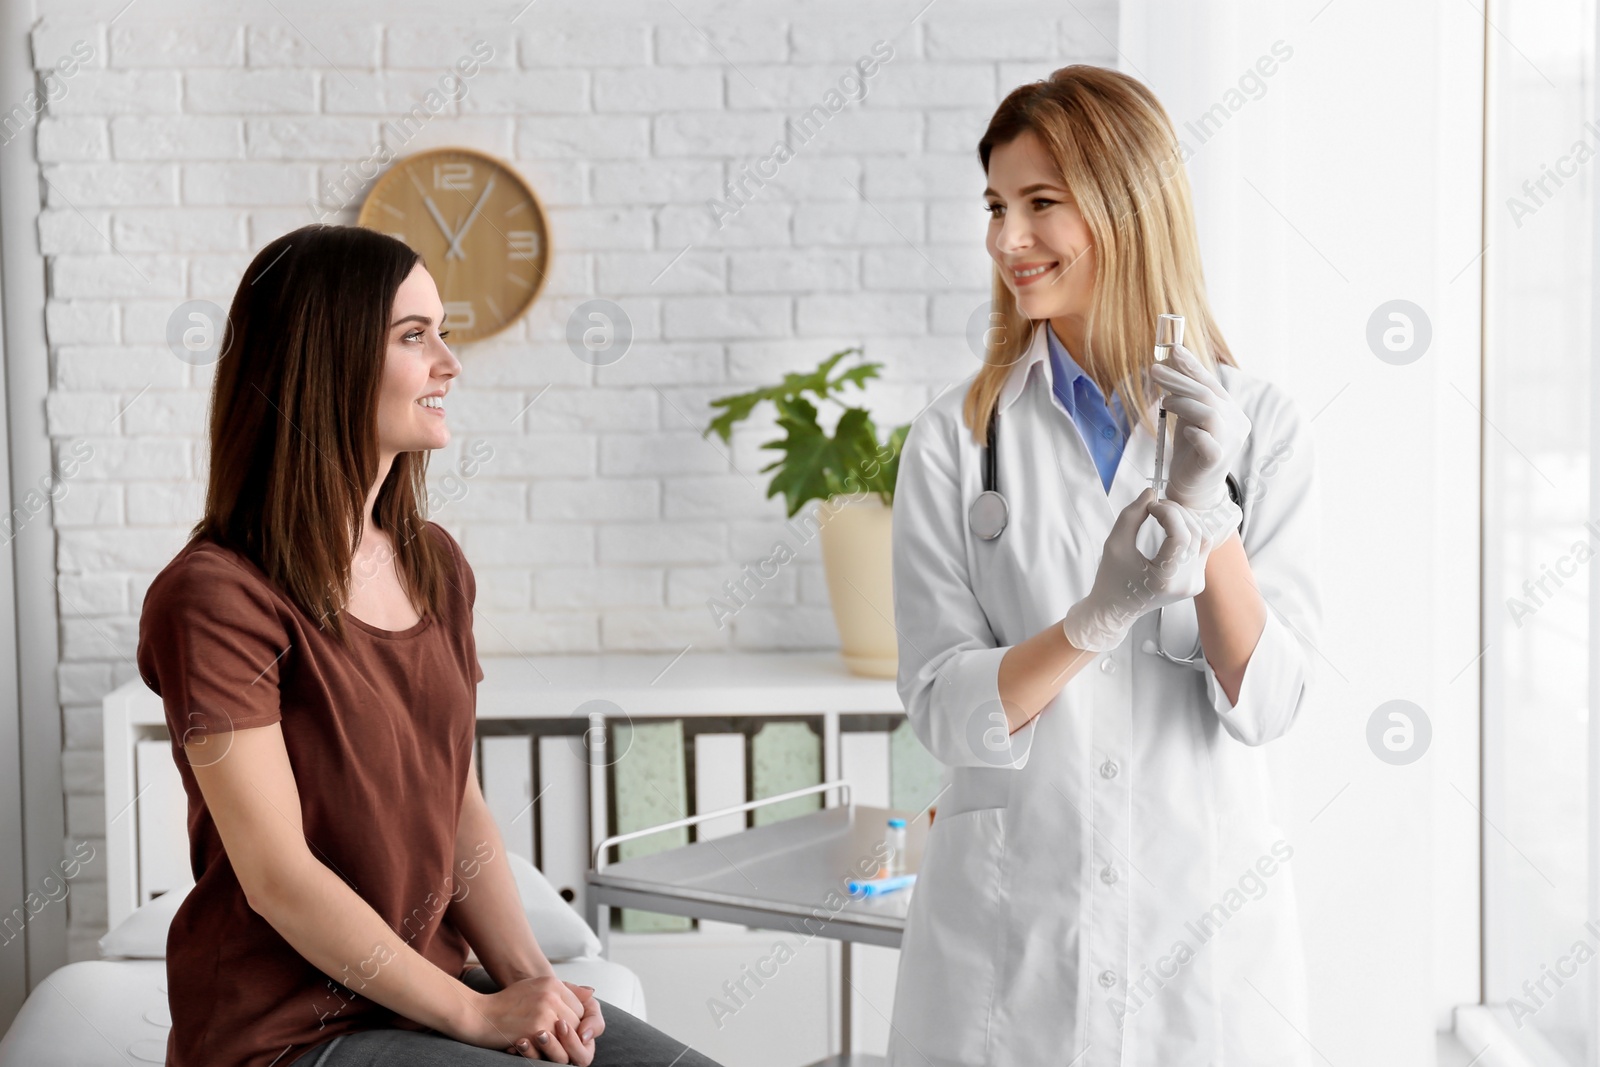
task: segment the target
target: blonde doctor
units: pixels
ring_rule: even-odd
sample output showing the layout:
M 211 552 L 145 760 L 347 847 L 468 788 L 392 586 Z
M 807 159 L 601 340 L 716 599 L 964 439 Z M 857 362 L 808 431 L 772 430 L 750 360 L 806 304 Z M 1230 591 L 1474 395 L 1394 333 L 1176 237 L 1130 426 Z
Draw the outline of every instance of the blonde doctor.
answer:
M 1168 116 L 1143 84 L 1109 69 L 1073 65 L 1009 94 L 981 139 L 995 312 L 982 368 L 919 415 L 904 445 L 895 499 L 893 582 L 899 641 L 899 690 L 918 738 L 948 768 L 904 934 L 890 1040 L 890 1067 L 997 1064 L 1072 1067 L 1294 1067 L 1310 1064 L 1303 965 L 1291 873 L 1294 845 L 1276 823 L 1262 747 L 1290 729 L 1306 700 L 1318 621 L 1310 434 L 1283 392 L 1238 370 L 1207 307 L 1186 179 Z M 1167 500 L 1153 502 L 1155 399 L 1164 395 L 1172 433 Z M 1153 359 L 1158 314 L 1186 316 L 1186 342 L 1162 365 Z

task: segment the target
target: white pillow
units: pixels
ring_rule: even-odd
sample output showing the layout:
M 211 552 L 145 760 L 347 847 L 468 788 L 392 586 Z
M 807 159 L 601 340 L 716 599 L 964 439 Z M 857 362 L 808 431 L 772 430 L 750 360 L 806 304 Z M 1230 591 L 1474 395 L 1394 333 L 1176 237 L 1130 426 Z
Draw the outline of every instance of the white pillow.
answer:
M 139 908 L 115 928 L 100 938 L 98 942 L 102 958 L 164 959 L 168 929 L 178 908 L 193 886 L 191 882 L 163 893 Z
M 573 907 L 562 898 L 545 877 L 530 861 L 518 854 L 506 853 L 529 921 L 541 949 L 549 960 L 556 961 L 600 956 L 602 947 L 595 933 Z
M 599 957 L 601 950 L 599 939 L 573 907 L 563 900 L 537 868 L 520 855 L 508 853 L 509 862 L 529 923 L 546 957 L 553 962 L 578 958 Z M 98 941 L 102 958 L 162 959 L 165 955 L 168 930 L 176 911 L 192 887 L 192 882 L 162 894 L 139 908 L 130 916 Z

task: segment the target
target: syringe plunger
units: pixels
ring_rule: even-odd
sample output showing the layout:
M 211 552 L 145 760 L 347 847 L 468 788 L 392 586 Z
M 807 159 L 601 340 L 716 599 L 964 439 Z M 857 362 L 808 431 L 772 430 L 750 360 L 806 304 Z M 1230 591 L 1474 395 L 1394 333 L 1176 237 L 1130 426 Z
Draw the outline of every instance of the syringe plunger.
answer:
M 1158 314 L 1154 358 L 1157 363 L 1163 363 L 1170 357 L 1173 346 L 1182 344 L 1184 329 L 1184 316 L 1173 314 Z M 1158 395 L 1157 404 L 1158 410 L 1154 473 L 1152 484 L 1157 499 L 1161 499 L 1165 490 L 1165 464 L 1167 448 L 1167 410 Z

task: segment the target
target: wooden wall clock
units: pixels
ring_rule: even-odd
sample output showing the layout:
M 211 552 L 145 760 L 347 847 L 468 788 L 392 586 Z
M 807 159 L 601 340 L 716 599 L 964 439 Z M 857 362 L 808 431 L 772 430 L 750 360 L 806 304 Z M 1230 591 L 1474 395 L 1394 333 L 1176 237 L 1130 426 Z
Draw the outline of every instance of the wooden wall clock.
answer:
M 362 204 L 357 224 L 392 235 L 418 252 L 438 287 L 452 344 L 482 340 L 503 331 L 530 307 L 547 277 L 550 256 L 548 219 L 536 194 L 509 164 L 477 150 L 451 147 L 427 150 L 398 161 L 380 177 Z

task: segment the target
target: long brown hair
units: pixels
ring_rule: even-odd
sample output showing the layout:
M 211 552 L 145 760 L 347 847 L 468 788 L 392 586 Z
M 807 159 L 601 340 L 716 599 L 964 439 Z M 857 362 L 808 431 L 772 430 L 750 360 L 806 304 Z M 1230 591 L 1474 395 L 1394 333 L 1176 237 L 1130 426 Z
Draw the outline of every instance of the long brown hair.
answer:
M 343 613 L 349 600 L 352 556 L 360 541 L 366 497 L 378 472 L 377 407 L 396 292 L 421 257 L 398 239 L 360 227 L 313 224 L 281 236 L 264 247 L 249 265 L 232 301 L 215 375 L 209 410 L 209 473 L 204 515 L 189 534 L 224 545 L 250 558 L 295 604 L 346 641 Z M 394 541 L 397 572 L 418 612 L 439 612 L 449 564 L 445 546 L 425 532 L 427 451 L 397 453 L 373 506 L 373 523 Z
M 1144 84 L 1118 71 L 1090 65 L 1072 65 L 1055 70 L 1048 79 L 1018 86 L 1000 104 L 977 147 L 986 174 L 992 149 L 1032 130 L 1055 163 L 1090 232 L 1095 254 L 1094 292 L 1085 332 L 1086 352 L 1072 354 L 1086 370 L 1108 370 L 1124 410 L 1153 431 L 1152 408 L 1155 396 L 1144 373 L 1152 363 L 1157 315 L 1176 313 L 1186 317 L 1185 345 L 1213 370 L 1218 362 L 1237 366 L 1207 305 L 1188 182 L 1174 130 L 1164 108 Z M 993 328 L 987 332 L 985 360 L 965 398 L 963 412 L 976 444 L 984 442 L 989 418 L 1008 373 L 1027 348 L 1037 327 L 1021 311 L 997 264 L 992 275 Z

